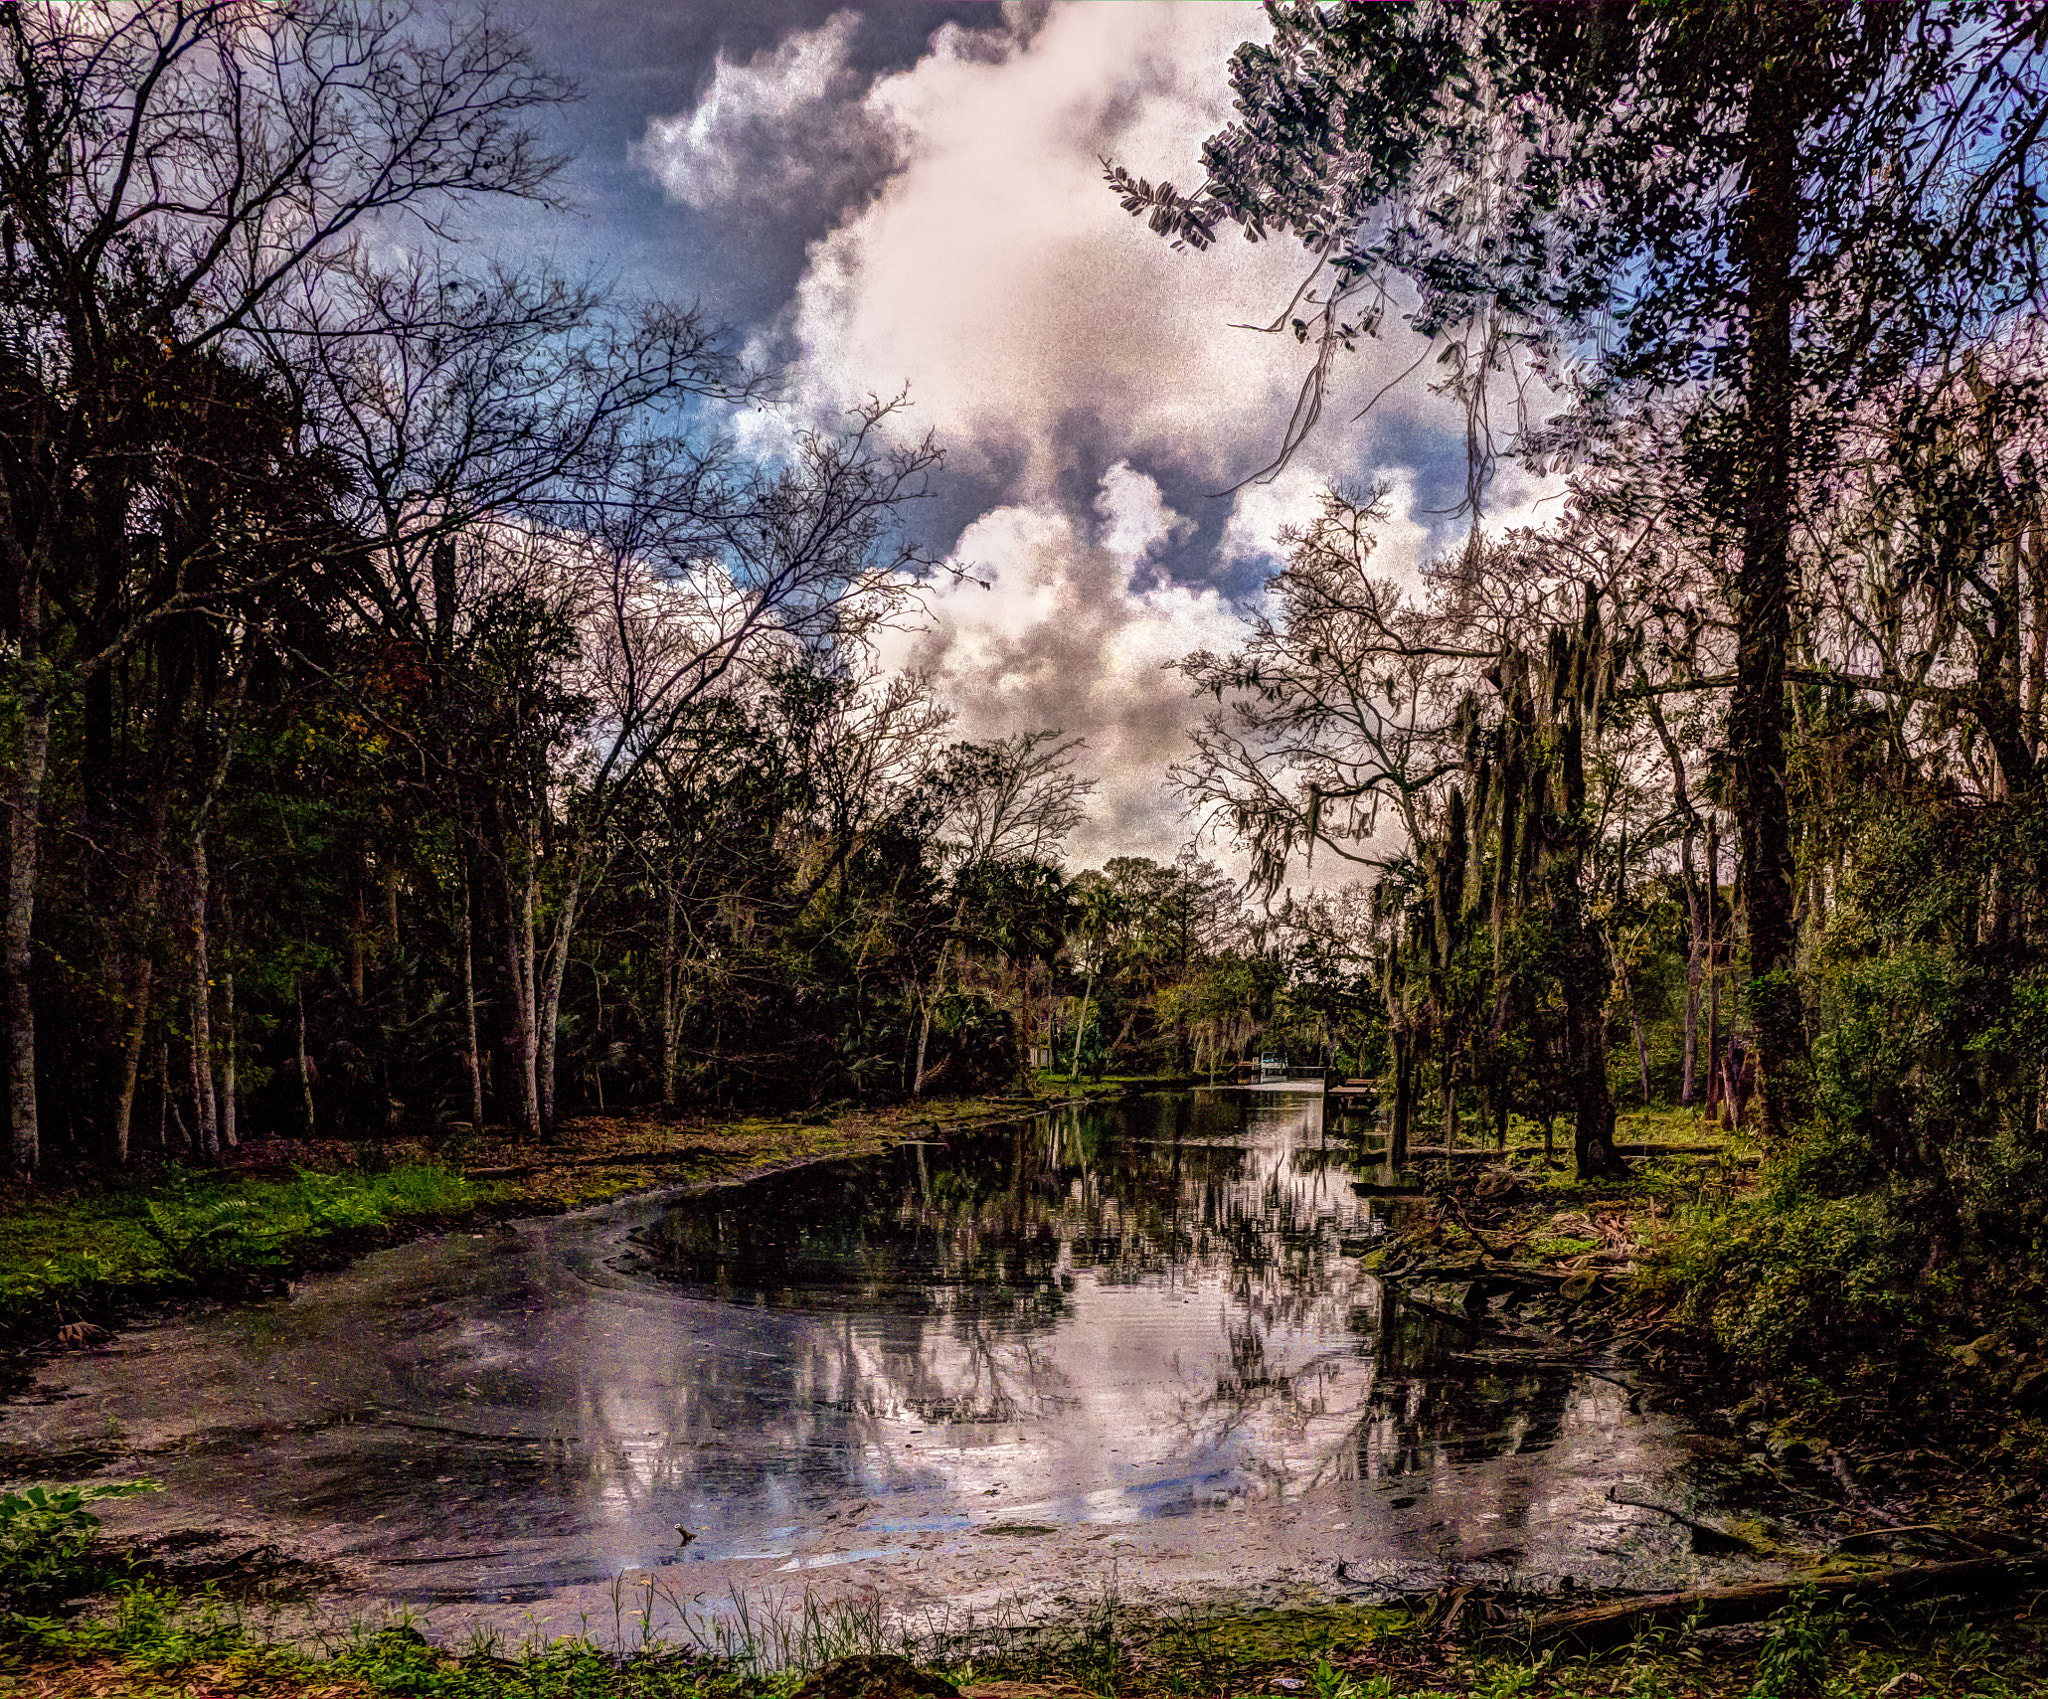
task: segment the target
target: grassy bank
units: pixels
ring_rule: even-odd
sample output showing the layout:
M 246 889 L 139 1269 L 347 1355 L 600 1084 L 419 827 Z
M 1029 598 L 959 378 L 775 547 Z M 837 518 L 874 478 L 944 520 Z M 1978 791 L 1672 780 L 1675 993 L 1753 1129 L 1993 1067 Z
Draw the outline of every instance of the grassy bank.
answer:
M 383 1695 L 489 1699 L 870 1699 L 899 1694 L 996 1699 L 1065 1695 L 1152 1699 L 1237 1695 L 1293 1699 L 1674 1699 L 1910 1699 L 1937 1694 L 2026 1699 L 2048 1694 L 2048 1629 L 2038 1599 L 1987 1609 L 1962 1598 L 1934 1601 L 1876 1616 L 1831 1612 L 1804 1598 L 1739 1631 L 1678 1628 L 1648 1634 L 1596 1656 L 1533 1652 L 1513 1600 L 1462 1601 L 1464 1626 L 1443 1629 L 1448 1597 L 1372 1607 L 1324 1604 L 1291 1609 L 1203 1610 L 1164 1615 L 1120 1609 L 1112 1594 L 1070 1621 L 1030 1627 L 959 1620 L 896 1625 L 873 1605 L 703 1623 L 693 1642 L 661 1643 L 646 1636 L 628 1601 L 600 1635 L 517 1646 L 483 1639 L 455 1648 L 434 1645 L 405 1620 L 345 1622 L 280 1638 L 273 1606 L 148 1579 L 121 1581 L 95 1608 L 69 1616 L 0 1617 L 0 1688 L 28 1699 L 228 1699 L 367 1699 Z
M 494 1219 L 557 1213 L 656 1186 L 739 1178 L 798 1163 L 872 1153 L 913 1132 L 980 1125 L 1016 1116 L 1030 1105 L 1016 1099 L 965 1099 L 793 1119 L 591 1117 L 564 1124 L 553 1143 L 537 1148 L 495 1131 L 456 1134 L 433 1145 L 282 1141 L 242 1146 L 217 1167 L 152 1164 L 127 1172 L 30 1187 L 0 1185 L 0 1350 L 19 1354 L 89 1342 L 101 1330 L 148 1308 L 200 1297 L 235 1299 L 275 1291 L 294 1277 L 404 1238 Z
M 14 1346 L 75 1342 L 137 1308 L 198 1295 L 241 1296 L 268 1290 L 297 1273 L 400 1235 L 472 1219 L 504 1198 L 502 1188 L 475 1185 L 447 1165 L 402 1160 L 376 1173 L 309 1170 L 281 1178 L 225 1171 L 179 1169 L 53 1194 L 15 1194 L 0 1213 L 0 1341 Z

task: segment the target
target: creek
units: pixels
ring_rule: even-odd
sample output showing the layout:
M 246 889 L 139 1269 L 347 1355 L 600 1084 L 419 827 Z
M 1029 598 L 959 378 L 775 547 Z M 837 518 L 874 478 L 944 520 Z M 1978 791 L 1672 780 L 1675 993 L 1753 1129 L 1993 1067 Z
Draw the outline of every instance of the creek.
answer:
M 1693 1503 L 1685 1432 L 1609 1363 L 1599 1376 L 1410 1303 L 1361 1265 L 1399 1202 L 1359 1197 L 1351 1182 L 1386 1177 L 1358 1141 L 1327 1127 L 1319 1091 L 1188 1092 L 1061 1109 L 1006 1126 L 693 1192 L 644 1195 L 578 1214 L 411 1242 L 298 1284 L 287 1297 L 124 1329 L 105 1349 L 55 1358 L 0 1413 L 0 1474 L 161 1479 L 163 1493 L 108 1506 L 109 1530 L 141 1539 L 272 1543 L 348 1595 L 553 1633 L 611 1616 L 614 1579 L 660 1620 L 736 1597 L 881 1594 L 895 1603 L 1059 1610 L 1108 1584 L 1158 1599 L 1435 1585 L 1446 1579 L 1673 1587 L 1720 1577 L 1667 1519 L 1607 1497 L 1613 1486 Z

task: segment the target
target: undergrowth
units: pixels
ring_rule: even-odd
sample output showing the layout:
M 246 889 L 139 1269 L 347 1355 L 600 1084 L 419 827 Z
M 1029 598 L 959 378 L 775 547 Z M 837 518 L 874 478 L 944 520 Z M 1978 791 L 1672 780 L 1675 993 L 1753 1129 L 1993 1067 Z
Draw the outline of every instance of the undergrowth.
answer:
M 1681 1203 L 1656 1235 L 1654 1257 L 1639 1279 L 1638 1296 L 1646 1304 L 1665 1304 L 1741 1373 L 1779 1385 L 1818 1415 L 1918 1420 L 1969 1405 L 1999 1423 L 2036 1422 L 2048 1414 L 2048 1292 L 2037 1244 L 1986 1227 L 2002 1185 L 2001 1171 L 1979 1151 L 1974 1166 L 1955 1163 L 1948 1196 L 1931 1200 L 1925 1183 L 1871 1176 L 1853 1138 L 1817 1128 L 1790 1142 L 1767 1162 L 1754 1190 Z

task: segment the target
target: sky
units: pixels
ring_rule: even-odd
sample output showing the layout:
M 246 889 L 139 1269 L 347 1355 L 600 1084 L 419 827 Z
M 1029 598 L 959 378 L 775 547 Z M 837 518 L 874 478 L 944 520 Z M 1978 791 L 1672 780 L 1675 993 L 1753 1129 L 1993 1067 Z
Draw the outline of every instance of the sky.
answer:
M 1122 853 L 1171 859 L 1197 827 L 1165 774 L 1205 709 L 1172 666 L 1186 652 L 1234 646 L 1272 571 L 1279 527 L 1307 517 L 1325 484 L 1387 481 L 1395 509 L 1376 558 L 1398 573 L 1458 540 L 1463 424 L 1419 377 L 1397 386 L 1363 419 L 1352 416 L 1418 352 L 1399 332 L 1342 366 L 1317 435 L 1277 478 L 1228 492 L 1272 459 L 1306 365 L 1294 341 L 1234 326 L 1272 322 L 1308 269 L 1298 246 L 1225 237 L 1208 253 L 1176 252 L 1124 212 L 1102 178 L 1103 158 L 1189 187 L 1200 181 L 1200 142 L 1229 120 L 1229 53 L 1266 30 L 1256 4 L 1047 3 L 830 5 L 808 0 L 557 0 L 526 22 L 543 59 L 585 91 L 554 120 L 569 215 L 508 222 L 497 239 L 609 277 L 624 292 L 696 301 L 785 374 L 782 406 L 797 423 L 829 422 L 863 397 L 908 391 L 910 428 L 935 432 L 949 459 L 937 493 L 911 519 L 930 553 L 959 562 L 967 576 L 935 583 L 924 627 L 889 639 L 890 662 L 929 670 L 965 738 L 1050 728 L 1086 740 L 1080 767 L 1097 782 L 1094 812 L 1069 843 L 1076 868 Z M 1227 842 L 1204 846 L 1230 866 Z

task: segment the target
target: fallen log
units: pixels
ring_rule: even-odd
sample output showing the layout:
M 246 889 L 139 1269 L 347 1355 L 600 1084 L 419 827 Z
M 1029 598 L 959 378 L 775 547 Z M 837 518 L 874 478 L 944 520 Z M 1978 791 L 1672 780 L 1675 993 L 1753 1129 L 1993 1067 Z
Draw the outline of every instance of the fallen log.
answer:
M 1606 1496 L 1609 1502 L 1639 1508 L 1665 1517 L 1689 1531 L 1694 1552 L 1709 1554 L 1730 1554 L 1765 1555 L 1764 1548 L 1748 1538 L 1727 1528 L 1697 1518 L 1652 1496 L 1644 1489 L 1629 1481 L 1609 1486 Z
M 1561 1289 L 1569 1285 L 1582 1284 L 1590 1287 L 1609 1279 L 1608 1269 L 1588 1267 L 1568 1268 L 1546 1268 L 1489 1259 L 1482 1266 L 1487 1277 L 1506 1283 Z M 1590 1254 L 1585 1258 L 1575 1260 L 1590 1262 L 1594 1257 Z
M 1472 1313 L 1459 1310 L 1417 1297 L 1404 1289 L 1400 1294 L 1400 1301 L 1402 1306 L 1452 1323 L 1462 1328 L 1476 1332 L 1482 1331 L 1482 1325 Z
M 1555 1291 L 1578 1281 L 1593 1287 L 1608 1277 L 1604 1269 L 1552 1269 L 1488 1258 L 1468 1259 L 1456 1261 L 1434 1261 L 1389 1267 L 1384 1278 L 1400 1284 L 1464 1281 L 1482 1277 L 1497 1284 Z
M 2039 1545 L 2009 1531 L 1974 1526 L 1937 1523 L 1906 1524 L 1888 1520 L 1882 1525 L 1853 1532 L 1838 1539 L 1832 1549 L 1838 1553 L 1849 1552 L 1886 1539 L 1931 1535 L 1945 1542 L 1952 1549 L 1958 1548 L 1976 1555 L 1991 1553 L 2039 1555 L 2042 1549 Z
M 1570 1644 L 1591 1650 L 1630 1641 L 1646 1627 L 1678 1623 L 1694 1616 L 1705 1626 L 1756 1621 L 1779 1611 L 1808 1585 L 1829 1602 L 1893 1601 L 1947 1593 L 1964 1593 L 1979 1599 L 1993 1592 L 2014 1591 L 2048 1582 L 2048 1568 L 2036 1557 L 1989 1557 L 1919 1565 L 1870 1575 L 1826 1575 L 1621 1599 L 1540 1617 L 1529 1626 L 1530 1645 Z

